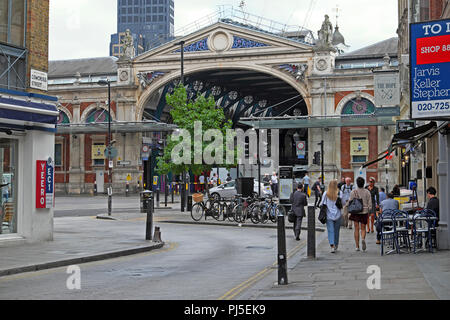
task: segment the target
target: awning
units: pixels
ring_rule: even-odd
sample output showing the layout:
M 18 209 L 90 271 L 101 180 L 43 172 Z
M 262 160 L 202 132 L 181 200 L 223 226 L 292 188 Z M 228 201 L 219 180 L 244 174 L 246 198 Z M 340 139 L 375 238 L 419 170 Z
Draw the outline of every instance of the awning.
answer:
M 0 127 L 15 130 L 40 130 L 54 132 L 59 113 L 55 105 L 49 103 L 45 103 L 32 101 L 30 97 L 27 97 L 27 100 L 15 99 L 10 96 L 8 97 L 4 97 L 0 96 Z
M 395 142 L 405 140 L 415 140 L 421 138 L 421 135 L 431 133 L 429 132 L 435 131 L 434 130 L 437 126 L 436 122 L 431 122 L 427 124 L 413 129 L 402 132 L 400 132 L 394 135 L 392 141 Z
M 129 133 L 152 132 L 171 132 L 179 128 L 175 125 L 162 122 L 153 121 L 131 122 L 115 121 L 111 121 L 111 133 Z M 88 123 L 66 124 L 61 124 L 57 125 L 57 134 L 87 134 L 104 133 L 108 133 L 108 122 L 103 122 L 99 123 Z
M 392 141 L 388 149 L 378 155 L 379 158 L 367 162 L 361 167 L 363 168 L 367 167 L 385 159 L 394 149 L 408 145 L 413 145 L 427 138 L 431 138 L 442 129 L 448 127 L 449 123 L 448 121 L 444 122 L 439 126 L 433 121 L 427 124 L 413 129 L 398 133 L 393 136 Z

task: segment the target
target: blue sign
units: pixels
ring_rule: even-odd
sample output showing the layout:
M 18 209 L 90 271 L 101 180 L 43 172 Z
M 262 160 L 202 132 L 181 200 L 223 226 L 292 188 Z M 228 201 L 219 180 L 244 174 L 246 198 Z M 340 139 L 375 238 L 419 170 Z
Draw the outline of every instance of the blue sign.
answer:
M 410 25 L 410 62 L 411 119 L 432 119 L 437 120 L 450 117 L 450 19 L 446 20 L 430 21 Z

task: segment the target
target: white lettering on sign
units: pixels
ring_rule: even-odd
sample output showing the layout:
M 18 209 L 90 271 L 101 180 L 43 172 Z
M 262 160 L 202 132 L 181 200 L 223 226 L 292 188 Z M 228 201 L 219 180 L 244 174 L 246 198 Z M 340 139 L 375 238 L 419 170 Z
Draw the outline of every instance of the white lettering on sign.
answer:
M 439 24 L 435 24 L 431 25 L 424 25 L 423 28 L 425 32 L 424 35 L 429 35 L 430 29 L 431 31 L 431 33 L 436 34 L 440 33 L 442 30 L 442 26 Z M 447 31 L 445 32 L 450 32 L 449 29 L 449 23 L 447 23 Z

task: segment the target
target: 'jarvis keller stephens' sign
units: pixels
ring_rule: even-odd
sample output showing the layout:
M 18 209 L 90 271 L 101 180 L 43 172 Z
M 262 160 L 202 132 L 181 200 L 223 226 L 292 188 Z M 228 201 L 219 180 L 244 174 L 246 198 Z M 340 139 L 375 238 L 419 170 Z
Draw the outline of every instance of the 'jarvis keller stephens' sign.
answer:
M 53 162 L 50 157 L 47 161 L 37 160 L 36 163 L 36 208 L 39 209 L 47 208 L 52 208 L 54 203 L 54 196 L 53 198 L 54 190 L 54 169 Z
M 422 23 L 410 24 L 410 45 L 411 63 L 410 67 L 411 83 L 411 115 L 412 119 L 437 119 L 450 117 L 450 20 L 446 20 L 430 21 Z

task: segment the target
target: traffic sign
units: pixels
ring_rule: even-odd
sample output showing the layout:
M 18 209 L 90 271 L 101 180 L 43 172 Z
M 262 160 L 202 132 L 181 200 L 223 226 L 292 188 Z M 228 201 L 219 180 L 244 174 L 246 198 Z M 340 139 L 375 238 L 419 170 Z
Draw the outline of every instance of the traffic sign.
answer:
M 104 152 L 105 157 L 108 158 L 114 159 L 115 158 L 118 156 L 118 151 L 117 149 L 113 147 L 109 148 L 107 147 Z

